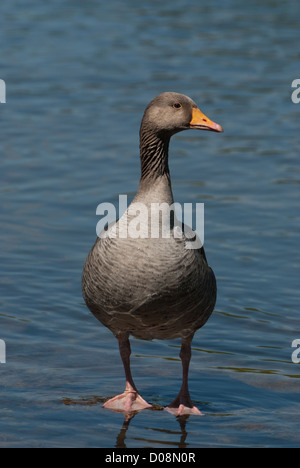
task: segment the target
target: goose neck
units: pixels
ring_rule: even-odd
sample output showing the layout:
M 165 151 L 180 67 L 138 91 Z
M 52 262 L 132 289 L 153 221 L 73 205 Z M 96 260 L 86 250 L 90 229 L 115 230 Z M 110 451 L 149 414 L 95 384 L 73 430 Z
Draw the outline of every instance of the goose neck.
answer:
M 170 138 L 165 135 L 158 135 L 154 133 L 146 132 L 141 131 L 140 140 L 141 175 L 141 180 L 154 180 L 159 177 L 164 176 L 169 177 L 168 154 L 169 150 L 169 144 Z

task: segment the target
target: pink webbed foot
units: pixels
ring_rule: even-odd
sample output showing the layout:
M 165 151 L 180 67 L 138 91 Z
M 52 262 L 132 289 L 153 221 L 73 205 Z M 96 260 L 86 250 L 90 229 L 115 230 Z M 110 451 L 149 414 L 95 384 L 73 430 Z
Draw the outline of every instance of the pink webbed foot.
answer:
M 129 391 L 125 390 L 125 392 L 112 398 L 106 402 L 103 406 L 104 408 L 120 412 L 127 412 L 140 411 L 147 408 L 149 408 L 153 405 L 147 403 L 139 394 L 137 391 Z
M 174 414 L 176 416 L 189 415 L 193 414 L 198 415 L 203 415 L 199 409 L 195 406 L 193 404 L 190 398 L 185 398 L 181 396 L 178 396 L 170 405 L 164 408 L 164 409 L 170 413 Z
M 176 417 L 178 416 L 195 414 L 198 415 L 203 416 L 203 415 L 197 407 L 193 406 L 194 407 L 189 407 L 182 404 L 178 406 L 180 407 L 174 408 L 176 407 L 165 407 L 164 409 L 170 413 L 174 414 Z

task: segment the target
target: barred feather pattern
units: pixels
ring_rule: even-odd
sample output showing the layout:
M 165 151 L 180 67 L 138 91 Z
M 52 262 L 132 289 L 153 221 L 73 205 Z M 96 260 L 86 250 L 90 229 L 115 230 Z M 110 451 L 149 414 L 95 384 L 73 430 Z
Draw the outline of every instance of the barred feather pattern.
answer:
M 141 180 L 144 180 L 150 177 L 152 180 L 157 177 L 169 174 L 168 159 L 169 139 L 163 139 L 159 138 L 155 135 L 145 132 L 141 133 L 140 143 L 141 165 Z

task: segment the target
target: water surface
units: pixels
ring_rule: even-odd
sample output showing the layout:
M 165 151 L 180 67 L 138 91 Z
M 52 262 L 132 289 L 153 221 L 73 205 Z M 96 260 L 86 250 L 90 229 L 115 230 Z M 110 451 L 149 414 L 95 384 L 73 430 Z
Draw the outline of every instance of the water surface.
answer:
M 214 1 L 121 2 L 72 1 L 43 3 L 32 0 L 25 3 L 17 0 L 0 5 L 1 77 L 7 84 L 7 104 L 1 104 L 1 185 L 0 190 L 1 252 L 0 339 L 6 340 L 7 364 L 0 364 L 0 447 L 299 447 L 299 387 L 300 367 L 291 361 L 292 341 L 300 338 L 299 319 L 299 119 L 300 107 L 291 102 L 291 82 L 299 77 L 299 25 L 297 1 Z M 154 409 L 141 412 L 124 426 L 123 415 L 102 409 L 102 401 L 124 389 L 123 371 L 114 337 L 86 310 L 81 295 L 81 270 L 86 256 L 95 239 L 97 205 L 104 201 L 117 202 L 119 193 L 133 197 L 139 180 L 138 128 L 145 107 L 156 94 L 171 90 L 190 95 L 210 118 L 224 126 L 224 134 L 186 132 L 172 138 L 170 164 L 176 202 L 205 202 L 205 242 L 207 257 L 216 274 L 219 289 L 217 307 L 208 324 L 195 335 L 190 373 L 190 388 L 193 400 L 206 416 L 178 420 L 160 409 L 174 399 L 180 384 L 179 342 L 132 341 L 132 370 L 143 397 L 154 404 Z

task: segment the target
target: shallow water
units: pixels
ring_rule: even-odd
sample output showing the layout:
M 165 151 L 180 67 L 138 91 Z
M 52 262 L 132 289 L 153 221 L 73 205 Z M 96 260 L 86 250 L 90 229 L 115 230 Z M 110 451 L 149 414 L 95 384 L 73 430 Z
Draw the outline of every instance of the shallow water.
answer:
M 273 0 L 246 2 L 229 0 L 145 2 L 114 0 L 105 4 L 96 1 L 24 2 L 16 1 L 0 4 L 1 77 L 7 84 L 7 104 L 0 104 L 1 124 L 1 182 L 0 193 L 1 233 L 0 338 L 6 342 L 6 364 L 0 364 L 0 447 L 299 447 L 300 367 L 292 362 L 292 340 L 300 339 L 299 314 L 299 124 L 300 105 L 291 103 L 291 82 L 299 77 L 299 37 L 298 2 Z M 191 396 L 205 416 L 179 419 L 159 409 L 174 399 L 180 384 L 179 341 L 149 342 L 132 339 L 132 371 L 143 397 L 156 405 L 138 414 L 125 426 L 123 415 L 102 409 L 105 399 L 122 390 L 125 381 L 115 339 L 88 311 L 81 296 L 81 270 L 86 256 L 95 239 L 96 206 L 103 201 L 117 202 L 119 193 L 133 197 L 139 180 L 138 131 L 143 109 L 155 95 L 169 89 L 190 95 L 210 118 L 224 126 L 224 134 L 186 132 L 172 138 L 170 164 L 176 202 L 205 202 L 205 244 L 207 256 L 218 280 L 218 302 L 212 318 L 195 336 L 190 374 Z

